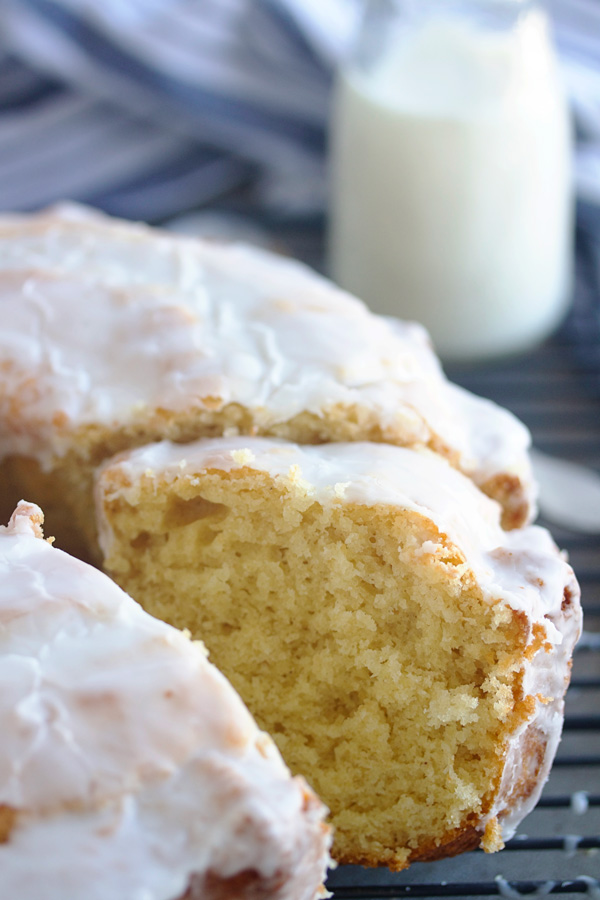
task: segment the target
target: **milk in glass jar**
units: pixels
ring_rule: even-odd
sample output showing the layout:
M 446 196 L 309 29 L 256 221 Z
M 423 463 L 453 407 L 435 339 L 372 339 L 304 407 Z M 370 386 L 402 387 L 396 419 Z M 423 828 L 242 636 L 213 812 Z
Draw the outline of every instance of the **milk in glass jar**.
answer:
M 361 297 L 377 312 L 418 320 L 427 326 L 443 359 L 476 360 L 522 351 L 549 335 L 564 315 L 569 298 L 572 256 L 571 134 L 568 113 L 545 13 L 537 3 L 518 0 L 373 0 L 366 6 L 362 30 L 353 57 L 340 70 L 335 95 L 331 141 L 330 273 L 341 285 Z

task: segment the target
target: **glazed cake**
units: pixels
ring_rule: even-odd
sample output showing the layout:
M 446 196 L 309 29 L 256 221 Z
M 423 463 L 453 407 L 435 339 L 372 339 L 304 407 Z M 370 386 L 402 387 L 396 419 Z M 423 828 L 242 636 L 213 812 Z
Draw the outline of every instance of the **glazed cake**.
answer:
M 222 245 L 176 236 L 68 207 L 36 215 L 9 217 L 0 222 L 0 306 L 3 324 L 0 340 L 0 484 L 4 484 L 4 508 L 25 495 L 37 498 L 60 545 L 84 554 L 96 545 L 91 507 L 93 467 L 118 451 L 165 438 L 179 442 L 237 433 L 270 435 L 305 443 L 364 440 L 430 448 L 444 456 L 504 505 L 506 528 L 521 525 L 532 514 L 532 487 L 528 455 L 529 433 L 509 413 L 448 383 L 421 327 L 372 315 L 363 304 L 297 262 L 242 245 Z
M 233 688 L 206 658 L 203 646 L 151 617 L 102 573 L 50 546 L 42 537 L 40 508 L 21 502 L 7 527 L 0 527 L 0 896 L 5 900 L 235 900 L 313 900 L 321 895 L 328 857 L 329 833 L 323 821 L 324 808 L 302 779 L 291 777 L 271 739 L 259 730 Z
M 500 527 L 500 508 L 436 453 L 362 442 L 303 447 L 272 439 L 239 437 L 198 441 L 184 447 L 164 442 L 122 454 L 99 471 L 96 497 L 106 569 L 152 613 L 203 637 L 214 661 L 232 681 L 262 727 L 269 729 L 293 771 L 303 772 L 330 808 L 335 829 L 334 857 L 340 862 L 403 868 L 413 861 L 434 859 L 473 848 L 498 849 L 538 799 L 559 741 L 572 652 L 581 626 L 579 590 L 571 570 L 544 529 L 533 526 L 506 532 Z

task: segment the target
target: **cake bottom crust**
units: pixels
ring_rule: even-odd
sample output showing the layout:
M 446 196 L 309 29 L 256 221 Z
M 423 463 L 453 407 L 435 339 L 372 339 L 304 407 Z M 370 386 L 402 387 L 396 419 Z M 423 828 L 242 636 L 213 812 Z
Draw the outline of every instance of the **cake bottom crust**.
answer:
M 301 900 L 305 895 L 301 888 L 291 893 L 281 872 L 277 872 L 268 878 L 253 869 L 246 869 L 227 878 L 217 872 L 209 871 L 203 875 L 193 875 L 187 890 L 183 895 L 175 900 L 285 900 Z

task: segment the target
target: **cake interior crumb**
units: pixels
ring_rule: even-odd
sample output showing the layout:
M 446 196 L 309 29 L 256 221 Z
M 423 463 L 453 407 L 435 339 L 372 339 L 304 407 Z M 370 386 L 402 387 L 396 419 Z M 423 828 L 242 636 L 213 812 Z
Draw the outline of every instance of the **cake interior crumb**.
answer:
M 293 773 L 302 773 L 331 810 L 336 836 L 334 854 L 339 861 L 405 867 L 415 853 L 435 853 L 437 845 L 454 840 L 487 812 L 498 783 L 507 739 L 522 714 L 522 654 L 527 638 L 517 616 L 498 615 L 498 605 L 483 597 L 462 557 L 428 519 L 413 512 L 382 506 L 369 508 L 334 498 L 325 506 L 295 483 L 246 468 L 181 475 L 170 481 L 144 476 L 124 494 L 110 492 L 111 469 L 105 471 L 106 515 L 114 536 L 106 570 L 151 613 L 189 631 L 207 645 L 211 659 L 234 684 L 262 728 L 271 733 Z

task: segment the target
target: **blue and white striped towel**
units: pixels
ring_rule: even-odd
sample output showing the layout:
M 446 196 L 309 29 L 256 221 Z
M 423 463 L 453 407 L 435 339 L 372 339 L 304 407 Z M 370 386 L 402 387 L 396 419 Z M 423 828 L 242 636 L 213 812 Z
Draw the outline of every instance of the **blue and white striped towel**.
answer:
M 249 184 L 255 206 L 298 215 L 323 210 L 325 199 L 325 140 L 332 70 L 349 46 L 357 20 L 359 0 L 0 0 L 0 208 L 29 209 L 66 197 L 92 203 L 118 215 L 158 220 L 199 206 Z M 600 0 L 548 0 L 578 124 L 577 192 L 590 204 L 600 206 Z

